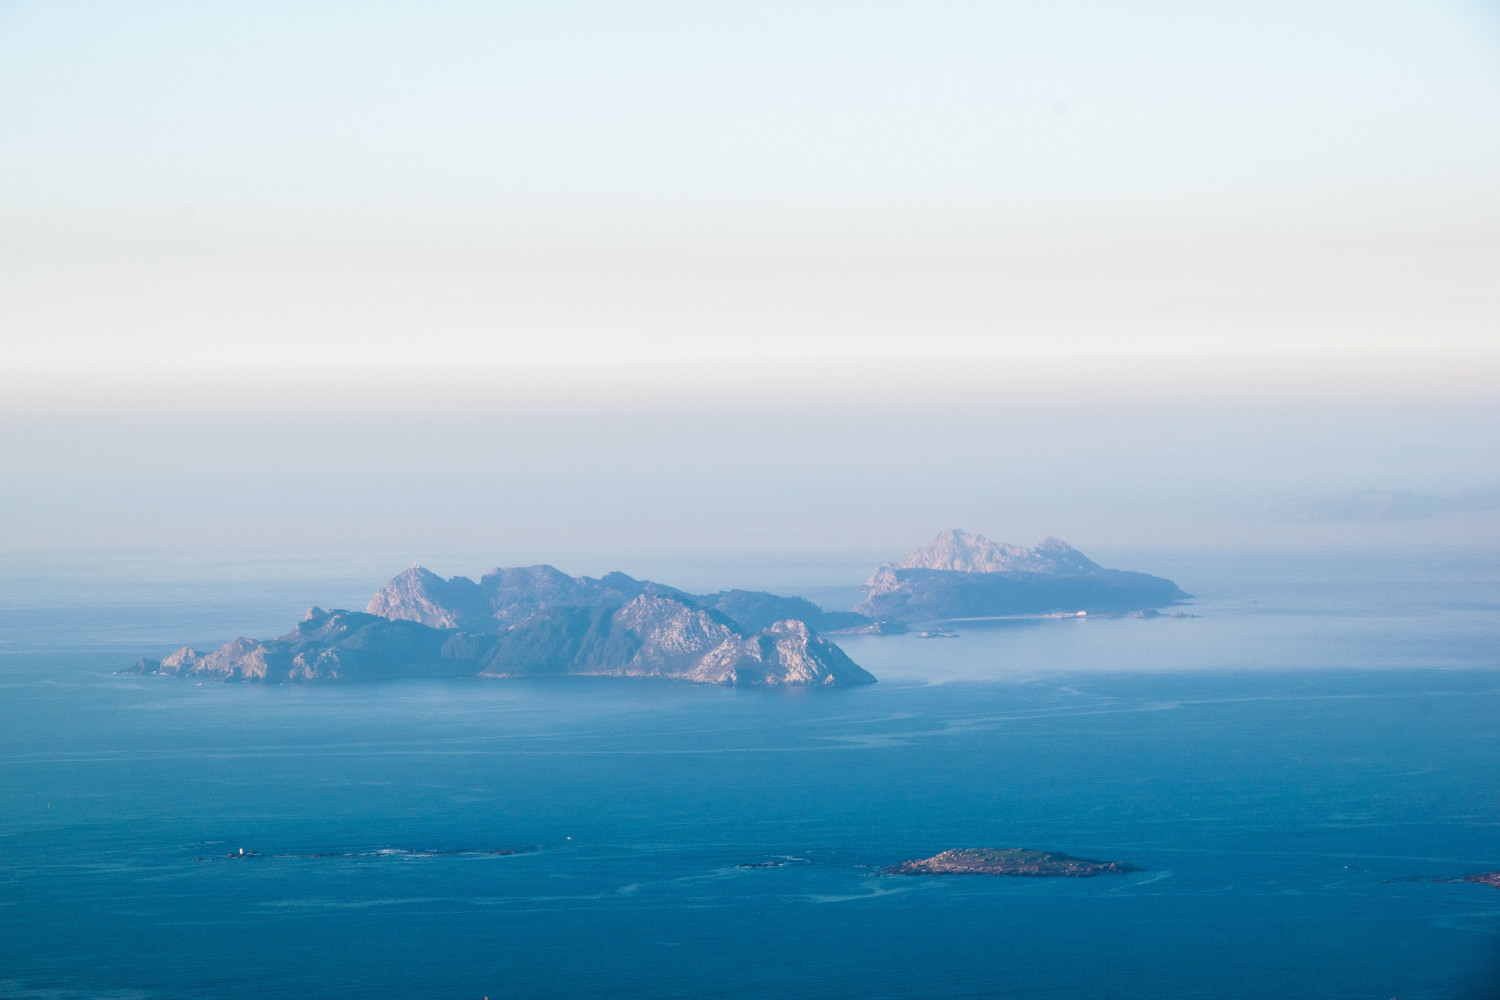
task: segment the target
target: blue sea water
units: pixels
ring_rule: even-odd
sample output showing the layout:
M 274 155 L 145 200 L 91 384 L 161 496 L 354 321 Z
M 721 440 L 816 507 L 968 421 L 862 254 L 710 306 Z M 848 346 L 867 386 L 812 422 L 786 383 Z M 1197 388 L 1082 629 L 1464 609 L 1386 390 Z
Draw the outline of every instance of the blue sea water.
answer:
M 176 644 L 278 632 L 310 589 L 339 605 L 374 589 L 359 574 L 249 579 L 119 583 L 120 572 L 10 575 L 0 602 L 0 997 L 1026 997 L 1478 998 L 1500 995 L 1500 889 L 1443 880 L 1500 866 L 1500 571 L 1487 559 L 1161 555 L 1148 565 L 1194 591 L 1193 619 L 1044 620 L 960 626 L 960 638 L 846 637 L 840 643 L 883 683 L 837 691 L 752 691 L 599 679 L 262 688 L 112 674 L 120 665 Z M 888 876 L 884 866 L 958 846 L 1025 846 L 1138 864 L 1143 872 L 1083 880 Z

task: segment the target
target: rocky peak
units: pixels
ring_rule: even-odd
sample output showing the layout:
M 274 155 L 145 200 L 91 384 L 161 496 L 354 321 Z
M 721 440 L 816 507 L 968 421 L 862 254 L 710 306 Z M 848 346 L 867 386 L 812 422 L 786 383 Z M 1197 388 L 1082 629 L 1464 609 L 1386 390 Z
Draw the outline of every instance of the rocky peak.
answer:
M 372 597 L 366 608 L 367 613 L 392 619 L 416 621 L 435 628 L 457 628 L 475 620 L 490 618 L 490 608 L 480 589 L 472 580 L 459 575 L 447 581 L 421 566 L 414 566 L 397 575 Z
M 195 672 L 203 661 L 203 655 L 191 647 L 183 646 L 163 659 L 161 665 L 160 672 L 166 674 L 189 674 Z
M 685 596 L 671 588 L 635 579 L 623 573 L 613 572 L 598 580 L 586 576 L 572 577 L 548 564 L 526 567 L 498 568 L 484 575 L 476 588 L 487 603 L 490 615 L 502 624 L 516 623 L 548 608 L 565 607 L 606 607 L 622 605 L 643 594 L 679 598 Z M 481 627 L 476 622 L 470 627 Z
M 868 595 L 854 611 L 875 620 L 911 622 L 1078 612 L 1136 612 L 1172 604 L 1188 597 L 1173 581 L 1145 574 L 1103 568 L 1060 539 L 1048 537 L 1030 549 L 991 541 L 983 536 L 955 529 L 939 534 L 929 545 L 910 554 L 901 564 L 879 566 L 868 582 Z
M 340 609 L 325 611 L 319 608 L 312 608 L 306 618 L 278 640 L 285 642 L 303 642 L 313 640 L 334 641 L 382 617 L 371 614 Z
M 1102 569 L 1099 565 L 1086 557 L 1080 551 L 1058 538 L 1050 536 L 1036 545 L 1032 551 L 1040 557 L 1047 560 L 1052 564 L 1054 572 L 1063 572 L 1084 573 Z
M 837 646 L 818 637 L 802 621 L 789 620 L 775 623 L 756 635 L 730 637 L 708 653 L 685 675 L 686 679 L 707 683 L 741 685 L 774 685 L 825 686 L 871 683 L 876 679 L 856 664 Z
M 616 619 L 621 625 L 638 635 L 648 649 L 655 650 L 667 657 L 702 653 L 733 637 L 737 632 L 722 617 L 673 599 L 643 594 L 630 601 L 617 612 Z
M 1010 572 L 1065 573 L 1087 572 L 1099 567 L 1069 545 L 1051 536 L 1031 549 L 1012 544 L 994 542 L 981 535 L 957 529 L 941 532 L 931 543 L 907 556 L 896 568 L 901 569 L 924 569 L 974 573 Z

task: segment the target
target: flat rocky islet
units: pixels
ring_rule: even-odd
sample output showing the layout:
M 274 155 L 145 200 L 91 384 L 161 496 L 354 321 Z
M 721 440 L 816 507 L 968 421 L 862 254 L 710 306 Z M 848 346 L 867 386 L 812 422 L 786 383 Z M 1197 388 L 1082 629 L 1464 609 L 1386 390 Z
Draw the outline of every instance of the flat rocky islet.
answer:
M 905 875 L 941 875 L 962 874 L 1028 877 L 1082 878 L 1108 874 L 1123 874 L 1144 870 L 1126 863 L 1079 858 L 1062 853 L 1041 851 L 1024 848 L 970 848 L 948 850 L 929 858 L 904 862 L 886 869 L 888 874 Z

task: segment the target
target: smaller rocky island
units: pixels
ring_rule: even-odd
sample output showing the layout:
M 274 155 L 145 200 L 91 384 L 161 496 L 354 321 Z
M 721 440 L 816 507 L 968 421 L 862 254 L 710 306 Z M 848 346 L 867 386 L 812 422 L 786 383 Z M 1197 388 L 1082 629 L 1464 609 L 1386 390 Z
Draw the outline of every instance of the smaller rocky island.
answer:
M 1470 874 L 1463 877 L 1457 881 L 1469 883 L 1474 883 L 1488 885 L 1493 887 L 1500 888 L 1500 870 L 1495 871 Z
M 854 611 L 872 621 L 902 623 L 1025 616 L 1085 617 L 1089 615 L 1142 613 L 1178 603 L 1189 598 L 1173 581 L 1142 573 L 1103 568 L 1060 539 L 1048 538 L 1031 548 L 995 542 L 980 535 L 957 529 L 941 532 L 930 544 L 913 552 L 898 564 L 881 565 L 867 582 L 868 596 Z
M 918 875 L 974 874 L 1025 877 L 1085 878 L 1106 874 L 1124 874 L 1143 870 L 1135 866 L 1121 862 L 1108 862 L 1080 858 L 1057 852 L 1049 852 L 1020 848 L 970 848 L 944 851 L 930 858 L 908 861 L 887 869 L 888 874 Z

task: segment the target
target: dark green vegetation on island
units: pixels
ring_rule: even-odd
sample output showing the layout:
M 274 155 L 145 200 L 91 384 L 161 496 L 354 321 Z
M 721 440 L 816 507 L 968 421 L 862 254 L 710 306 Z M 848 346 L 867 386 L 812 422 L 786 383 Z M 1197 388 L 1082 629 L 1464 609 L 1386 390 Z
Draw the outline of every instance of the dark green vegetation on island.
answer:
M 920 875 L 974 874 L 1026 877 L 1050 877 L 1081 878 L 1109 874 L 1122 874 L 1143 870 L 1135 866 L 1120 862 L 1106 862 L 1080 858 L 1057 852 L 1047 852 L 1022 848 L 972 848 L 949 850 L 929 858 L 904 862 L 886 869 L 889 874 Z
M 1063 541 L 1050 537 L 1031 549 L 988 540 L 982 536 L 958 530 L 942 532 L 929 546 L 912 553 L 898 565 L 887 564 L 878 568 L 867 583 L 869 596 L 854 611 L 875 619 L 908 622 L 1085 612 L 1090 614 L 1135 612 L 1173 604 L 1190 596 L 1170 580 L 1141 573 L 1103 568 Z

